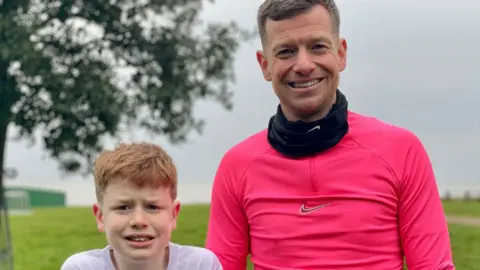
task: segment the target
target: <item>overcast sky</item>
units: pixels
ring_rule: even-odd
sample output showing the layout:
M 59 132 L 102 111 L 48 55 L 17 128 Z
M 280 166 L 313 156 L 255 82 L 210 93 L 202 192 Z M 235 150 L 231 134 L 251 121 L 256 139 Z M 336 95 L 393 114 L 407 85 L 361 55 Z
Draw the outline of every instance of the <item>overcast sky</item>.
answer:
M 480 184 L 480 104 L 480 83 L 478 73 L 480 69 L 480 2 L 472 0 L 387 0 L 337 0 L 342 19 L 341 34 L 347 39 L 348 47 L 347 69 L 342 75 L 340 88 L 347 96 L 351 110 L 378 118 L 414 131 L 424 143 L 433 163 L 439 185 Z M 204 103 L 197 107 L 198 116 L 206 120 L 207 125 L 201 137 L 192 134 L 190 143 L 180 146 L 165 145 L 178 165 L 180 182 L 211 182 L 222 155 L 232 146 L 252 134 L 266 128 L 270 116 L 275 113 L 278 101 L 270 85 L 264 81 L 255 58 L 255 51 L 261 47 L 258 39 L 242 46 L 236 57 L 235 67 L 237 82 L 234 86 L 234 109 L 228 112 L 216 103 Z M 8 142 L 7 164 L 21 171 L 16 181 L 43 182 L 55 181 L 62 178 L 54 161 L 45 158 L 40 144 L 28 149 L 25 142 Z M 206 8 L 204 15 L 207 19 L 221 20 L 234 19 L 241 25 L 250 29 L 255 27 L 256 12 L 261 0 L 246 0 L 240 1 L 218 0 L 216 4 Z M 88 187 L 92 184 L 91 179 L 84 180 L 78 177 L 70 177 L 63 181 L 83 181 Z M 153 141 L 140 133 L 133 139 Z M 155 138 L 153 142 L 164 144 L 162 138 Z

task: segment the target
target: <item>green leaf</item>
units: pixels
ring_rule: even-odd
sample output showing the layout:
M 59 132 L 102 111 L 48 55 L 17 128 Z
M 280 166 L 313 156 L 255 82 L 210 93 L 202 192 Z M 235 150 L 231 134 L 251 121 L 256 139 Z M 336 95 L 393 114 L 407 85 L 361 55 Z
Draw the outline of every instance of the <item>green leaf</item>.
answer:
M 18 138 L 33 138 L 34 132 L 40 129 L 46 151 L 59 161 L 63 170 L 69 172 L 89 172 L 91 163 L 102 147 L 104 138 L 117 136 L 123 127 L 136 130 L 141 128 L 167 138 L 173 143 L 185 142 L 191 130 L 201 133 L 204 122 L 193 115 L 194 103 L 201 99 L 214 99 L 228 110 L 232 108 L 230 84 L 235 80 L 232 65 L 240 40 L 245 40 L 247 32 L 233 23 L 204 23 L 198 20 L 203 1 L 197 0 L 158 0 L 144 1 L 122 0 L 113 1 L 95 0 L 72 1 L 64 0 L 30 1 L 6 0 L 0 8 L 0 99 L 0 111 L 19 131 Z

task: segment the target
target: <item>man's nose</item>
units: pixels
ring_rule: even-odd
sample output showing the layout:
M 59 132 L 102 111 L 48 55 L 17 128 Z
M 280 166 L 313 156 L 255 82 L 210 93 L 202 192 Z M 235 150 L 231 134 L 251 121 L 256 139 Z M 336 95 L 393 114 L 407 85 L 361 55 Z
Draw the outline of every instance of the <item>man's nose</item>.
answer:
M 303 75 L 307 75 L 314 71 L 316 66 L 310 54 L 305 50 L 299 50 L 297 56 L 296 62 L 293 68 L 293 72 L 299 73 Z

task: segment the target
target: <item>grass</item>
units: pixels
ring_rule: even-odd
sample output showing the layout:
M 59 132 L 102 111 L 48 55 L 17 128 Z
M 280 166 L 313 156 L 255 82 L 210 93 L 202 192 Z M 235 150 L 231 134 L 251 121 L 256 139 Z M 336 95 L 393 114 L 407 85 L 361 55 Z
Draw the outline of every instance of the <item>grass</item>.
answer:
M 73 253 L 89 249 L 103 247 L 106 243 L 103 234 L 97 233 L 94 219 L 89 208 L 61 208 L 57 209 L 36 209 L 33 214 L 28 216 L 11 216 L 11 224 L 15 258 L 15 270 L 44 270 L 59 269 L 64 260 Z M 450 225 L 452 244 L 457 269 L 467 270 L 477 268 L 480 264 L 480 227 L 469 227 L 457 225 Z M 185 206 L 182 210 L 178 225 L 178 230 L 173 233 L 172 240 L 176 243 L 203 246 L 206 233 L 208 210 L 208 205 L 200 205 L 196 206 Z M 445 202 L 445 209 L 448 214 L 475 216 L 480 217 L 480 202 Z
M 445 201 L 443 205 L 444 205 L 444 209 L 446 214 L 449 215 L 459 216 L 474 217 L 479 217 L 480 219 L 480 201 L 467 201 L 453 200 L 451 201 Z

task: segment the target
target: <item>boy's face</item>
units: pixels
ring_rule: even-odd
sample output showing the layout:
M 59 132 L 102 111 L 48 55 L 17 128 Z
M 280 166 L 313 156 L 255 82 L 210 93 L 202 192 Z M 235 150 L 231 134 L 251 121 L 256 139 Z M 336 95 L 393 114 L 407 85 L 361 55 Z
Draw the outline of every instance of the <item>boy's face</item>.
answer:
M 176 222 L 180 206 L 178 202 L 173 201 L 168 187 L 151 188 L 147 185 L 144 187 L 139 187 L 126 181 L 119 180 L 117 181 L 112 181 L 106 189 L 102 204 L 95 204 L 93 209 L 99 231 L 104 232 L 111 247 L 115 250 L 115 254 L 125 260 L 134 261 L 144 261 L 158 256 L 158 254 L 164 254 L 164 251 L 170 241 L 171 231 L 176 228 Z

